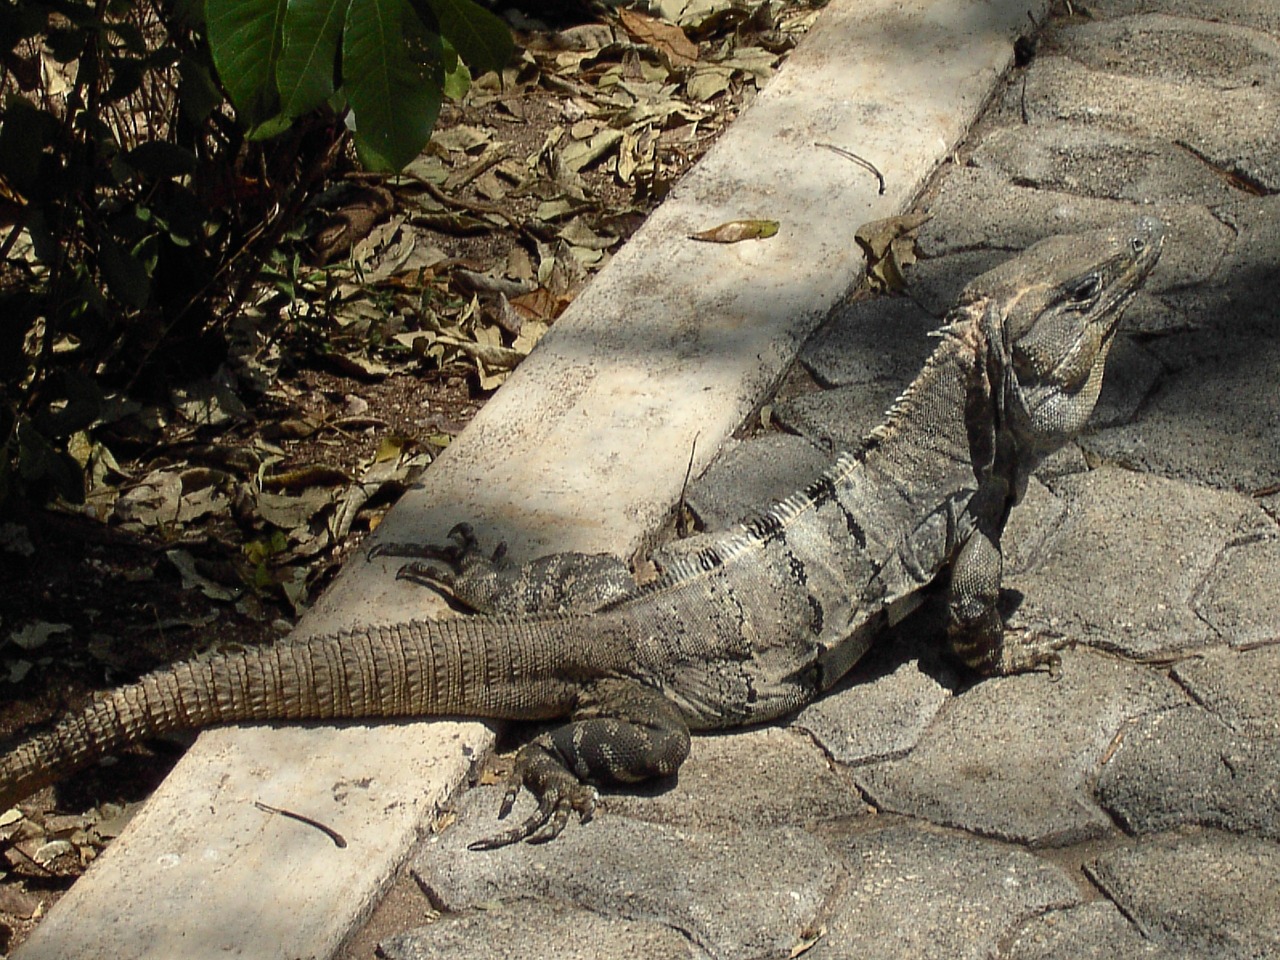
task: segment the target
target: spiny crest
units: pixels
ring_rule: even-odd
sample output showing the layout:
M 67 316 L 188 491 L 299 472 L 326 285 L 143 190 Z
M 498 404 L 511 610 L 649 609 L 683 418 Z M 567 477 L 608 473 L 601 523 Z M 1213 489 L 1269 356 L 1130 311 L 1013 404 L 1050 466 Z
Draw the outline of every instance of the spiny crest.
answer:
M 727 564 L 748 552 L 757 550 L 782 533 L 804 513 L 836 496 L 838 488 L 860 464 L 860 458 L 853 453 L 841 453 L 835 461 L 801 490 L 774 504 L 745 521 L 729 534 L 695 553 L 675 559 L 666 566 L 662 577 L 646 585 L 641 592 L 660 590 L 673 583 L 695 578 Z
M 928 335 L 942 341 L 927 359 L 921 372 L 890 405 L 882 423 L 870 432 L 863 447 L 864 452 L 892 437 L 899 424 L 909 417 L 918 393 L 941 372 L 942 366 L 956 359 L 975 360 L 982 347 L 979 321 L 984 312 L 983 303 L 974 302 L 960 305 L 949 312 L 943 325 Z

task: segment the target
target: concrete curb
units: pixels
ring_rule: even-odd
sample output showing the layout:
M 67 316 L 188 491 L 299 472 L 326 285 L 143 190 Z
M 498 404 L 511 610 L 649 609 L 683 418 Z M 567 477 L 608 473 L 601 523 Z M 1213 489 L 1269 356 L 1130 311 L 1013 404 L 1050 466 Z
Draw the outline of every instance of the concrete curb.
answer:
M 664 520 L 680 489 L 692 448 L 700 470 L 787 367 L 803 340 L 861 274 L 853 233 L 860 223 L 901 212 L 966 132 L 1012 57 L 1012 40 L 1026 24 L 1027 2 L 1002 0 L 979 5 L 937 0 L 834 0 L 771 84 L 571 308 L 528 361 L 388 517 L 379 535 L 389 540 L 437 540 L 459 518 L 474 521 L 483 536 L 506 539 L 517 559 L 552 549 L 631 553 Z M 26 960 L 48 958 L 328 957 L 373 903 L 422 830 L 492 741 L 482 724 L 430 722 L 320 728 L 234 729 L 205 733 L 125 833 L 63 899 L 16 956 Z M 300 626 L 301 635 L 424 614 L 430 595 L 392 580 L 395 563 L 353 563 Z M 782 230 L 770 241 L 716 247 L 687 240 L 693 232 L 743 217 L 778 219 Z M 313 828 L 257 810 L 255 800 L 315 817 L 346 837 L 345 850 Z M 869 159 L 884 174 L 884 194 L 871 174 L 817 144 L 831 143 Z

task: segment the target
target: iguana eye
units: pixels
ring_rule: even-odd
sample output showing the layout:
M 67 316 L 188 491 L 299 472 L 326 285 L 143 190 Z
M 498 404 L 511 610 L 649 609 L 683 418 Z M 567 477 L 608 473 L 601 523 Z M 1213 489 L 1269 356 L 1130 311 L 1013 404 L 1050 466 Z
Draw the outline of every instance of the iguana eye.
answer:
M 1073 303 L 1080 304 L 1088 304 L 1097 298 L 1101 291 L 1102 286 L 1101 279 L 1096 275 L 1089 275 L 1076 283 L 1075 287 L 1068 291 L 1068 296 Z

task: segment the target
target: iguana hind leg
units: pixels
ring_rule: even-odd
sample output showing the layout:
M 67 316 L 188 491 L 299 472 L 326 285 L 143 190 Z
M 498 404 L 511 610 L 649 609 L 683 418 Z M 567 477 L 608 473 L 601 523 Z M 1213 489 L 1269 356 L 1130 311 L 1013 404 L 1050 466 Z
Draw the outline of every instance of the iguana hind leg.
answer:
M 481 550 L 472 526 L 460 522 L 448 533 L 448 544 L 432 545 L 398 542 L 378 544 L 369 553 L 369 559 L 379 556 L 415 558 L 419 561 L 402 566 L 396 576 L 441 591 L 473 612 L 488 615 L 532 615 L 561 612 L 590 612 L 634 593 L 636 582 L 625 562 L 609 554 L 558 553 L 541 557 L 524 564 L 513 564 L 506 559 L 506 543 L 501 543 L 488 555 Z
M 498 817 L 507 817 L 521 788 L 527 788 L 538 800 L 538 809 L 521 824 L 495 836 L 469 845 L 474 850 L 491 849 L 523 840 L 538 843 L 555 839 L 575 811 L 584 823 L 592 817 L 598 796 L 592 784 L 632 784 L 648 779 L 673 775 L 690 752 L 690 732 L 676 705 L 658 691 L 631 680 L 611 679 L 592 683 L 584 690 L 570 721 L 540 735 L 519 750 Z

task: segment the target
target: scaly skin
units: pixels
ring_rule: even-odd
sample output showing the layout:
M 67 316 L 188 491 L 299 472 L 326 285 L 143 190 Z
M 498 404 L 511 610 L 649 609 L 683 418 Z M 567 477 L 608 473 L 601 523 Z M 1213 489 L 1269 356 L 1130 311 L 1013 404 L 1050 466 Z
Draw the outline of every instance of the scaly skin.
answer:
M 1011 672 L 1044 662 L 1044 654 L 1005 644 L 998 612 L 1003 527 L 1038 460 L 1079 433 L 1093 408 L 1120 313 L 1159 258 L 1164 226 L 1145 217 L 1113 229 L 1047 240 L 970 284 L 940 332 L 941 344 L 862 450 L 841 455 L 804 489 L 670 565 L 655 583 L 636 588 L 617 576 L 619 564 L 564 554 L 510 571 L 478 555 L 464 529 L 457 548 L 424 551 L 437 565 L 425 573 L 477 608 L 515 607 L 518 613 L 370 628 L 168 668 L 112 693 L 0 757 L 0 808 L 128 743 L 166 731 L 243 721 L 459 715 L 519 720 L 566 719 L 521 749 L 502 813 L 522 786 L 539 797 L 538 813 L 480 847 L 556 836 L 573 811 L 589 818 L 596 799 L 590 783 L 628 783 L 674 773 L 689 752 L 689 731 L 764 722 L 792 712 L 838 682 L 884 627 L 914 609 L 924 588 L 949 569 L 949 643 L 962 660 L 985 673 Z M 578 613 L 527 614 L 530 599 L 558 604 L 576 583 Z

